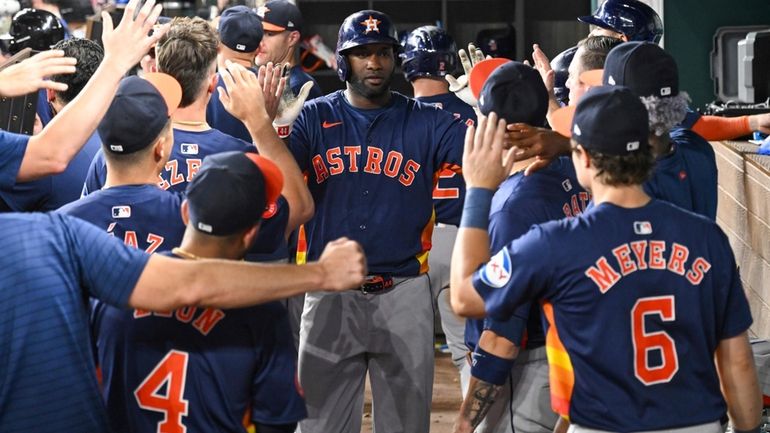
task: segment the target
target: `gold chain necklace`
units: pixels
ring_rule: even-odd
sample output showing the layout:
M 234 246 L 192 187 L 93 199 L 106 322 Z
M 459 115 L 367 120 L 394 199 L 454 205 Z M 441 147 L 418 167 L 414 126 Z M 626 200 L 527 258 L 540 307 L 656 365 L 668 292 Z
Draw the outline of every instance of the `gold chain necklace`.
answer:
M 179 247 L 176 247 L 172 249 L 172 253 L 185 259 L 193 260 L 197 260 L 201 258 L 200 257 L 191 253 L 188 252 Z

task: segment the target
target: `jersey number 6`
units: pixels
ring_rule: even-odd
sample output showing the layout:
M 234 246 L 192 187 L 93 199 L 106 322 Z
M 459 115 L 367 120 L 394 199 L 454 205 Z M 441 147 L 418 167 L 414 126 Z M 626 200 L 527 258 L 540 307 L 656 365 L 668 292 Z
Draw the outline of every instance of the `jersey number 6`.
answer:
M 188 401 L 183 398 L 186 380 L 186 373 L 189 354 L 181 351 L 171 350 L 166 355 L 155 367 L 134 392 L 135 397 L 140 407 L 144 409 L 162 413 L 164 417 L 157 425 L 157 433 L 186 433 L 186 428 L 182 423 L 182 417 L 188 413 Z M 166 384 L 166 395 L 161 395 L 157 392 Z
M 663 322 L 673 322 L 675 318 L 675 301 L 673 296 L 640 298 L 631 311 L 631 325 L 634 350 L 634 370 L 636 378 L 647 386 L 669 382 L 678 371 L 678 359 L 675 341 L 666 331 L 647 332 L 645 328 L 645 318 L 649 315 L 658 315 Z M 656 366 L 650 366 L 649 355 L 651 351 L 659 351 L 662 362 Z

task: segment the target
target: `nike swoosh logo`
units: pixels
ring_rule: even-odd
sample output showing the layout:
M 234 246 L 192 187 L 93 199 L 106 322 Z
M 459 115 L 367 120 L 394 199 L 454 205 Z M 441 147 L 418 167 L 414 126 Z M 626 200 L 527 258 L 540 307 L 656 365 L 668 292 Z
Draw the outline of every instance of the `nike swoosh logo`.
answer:
M 343 123 L 342 121 L 336 122 L 331 123 L 327 121 L 325 121 L 322 123 L 322 127 L 325 129 L 337 126 L 342 124 Z

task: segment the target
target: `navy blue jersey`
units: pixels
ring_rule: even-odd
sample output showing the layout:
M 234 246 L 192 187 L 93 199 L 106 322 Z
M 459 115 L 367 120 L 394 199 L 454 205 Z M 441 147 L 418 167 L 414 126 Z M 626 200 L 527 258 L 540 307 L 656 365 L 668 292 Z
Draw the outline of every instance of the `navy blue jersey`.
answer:
M 507 318 L 519 304 L 540 298 L 549 326 L 546 338 L 551 375 L 552 404 L 555 411 L 584 427 L 613 431 L 648 431 L 696 425 L 719 420 L 726 410 L 713 357 L 720 341 L 746 332 L 752 320 L 728 239 L 714 221 L 655 199 L 643 207 L 628 209 L 603 202 L 577 217 L 538 225 L 499 252 L 473 275 L 473 285 L 484 300 L 487 313 L 494 318 Z
M 671 153 L 657 160 L 650 179 L 644 185 L 645 191 L 653 197 L 668 201 L 684 209 L 692 211 L 715 220 L 717 208 L 717 171 L 715 155 L 712 146 L 698 135 L 688 129 L 676 128 L 671 131 L 672 149 Z
M 40 89 L 38 92 L 38 97 L 37 108 L 36 112 L 41 121 L 42 126 L 44 127 L 50 122 L 53 117 L 52 107 L 49 102 L 47 97 L 47 93 L 46 89 Z
M 681 122 L 679 126 L 690 130 L 701 117 L 701 114 L 694 110 L 688 107 L 685 117 L 685 119 Z
M 415 275 L 428 271 L 427 260 L 434 221 L 433 217 L 432 194 L 437 173 L 444 168 L 459 169 L 466 126 L 450 113 L 393 92 L 387 107 L 371 110 L 356 109 L 347 102 L 342 90 L 307 102 L 294 125 L 289 145 L 301 169 L 308 174 L 308 187 L 315 200 L 315 215 L 306 225 L 308 260 L 316 260 L 328 242 L 343 235 L 360 242 L 366 252 L 369 269 L 372 274 Z
M 162 190 L 155 185 L 122 185 L 100 190 L 61 208 L 58 212 L 70 215 L 87 221 L 121 240 L 126 244 L 150 253 L 170 250 L 180 245 L 185 230 L 185 226 L 181 217 L 181 204 L 182 198 L 179 194 Z
M 296 382 L 296 354 L 285 309 L 277 301 L 250 308 L 229 310 L 189 307 L 166 313 L 118 309 L 96 301 L 92 306 L 92 325 L 97 344 L 99 364 L 102 370 L 104 395 L 110 423 L 114 432 L 186 431 L 193 432 L 243 432 L 244 414 L 256 423 L 277 425 L 294 423 L 306 417 L 306 410 Z
M 15 184 L 30 136 L 12 133 L 0 130 L 0 188 L 8 188 Z
M 253 141 L 250 134 L 245 126 L 241 121 L 230 114 L 224 107 L 219 98 L 219 92 L 215 89 L 211 96 L 206 108 L 206 120 L 211 127 L 226 134 L 244 141 L 249 142 Z M 226 90 L 222 77 L 218 74 L 217 88 L 221 88 Z M 249 68 L 250 71 L 257 73 L 253 68 Z
M 585 209 L 591 197 L 577 182 L 573 164 L 569 157 L 562 157 L 555 160 L 545 168 L 525 177 L 522 171 L 511 176 L 502 183 L 494 196 L 490 213 L 490 251 L 497 252 L 514 240 L 527 232 L 533 225 L 572 216 L 580 215 Z M 476 348 L 482 329 L 490 329 L 521 347 L 524 331 L 527 331 L 526 347 L 530 349 L 542 346 L 545 342 L 538 303 L 528 303 L 520 306 L 509 319 L 503 321 L 491 318 L 482 320 L 470 319 L 466 320 L 466 343 L 471 350 Z
M 18 183 L 9 188 L 0 188 L 0 211 L 11 211 L 15 212 L 32 211 L 48 211 L 57 209 L 66 204 L 76 200 L 80 197 L 83 184 L 91 162 L 95 154 L 100 149 L 101 141 L 96 131 L 70 162 L 65 171 L 57 175 L 45 177 L 34 181 Z
M 50 214 L 0 214 L 0 237 L 4 253 L 0 257 L 0 333 L 0 408 L 0 432 L 31 432 L 53 429 L 64 432 L 108 432 L 108 422 L 97 382 L 88 326 L 86 297 L 90 295 L 118 307 L 125 307 L 150 255 L 127 247 L 90 224 L 64 215 Z
M 302 70 L 301 66 L 297 65 L 290 69 L 289 81 L 288 84 L 295 96 L 298 95 L 301 88 L 306 82 L 310 81 L 314 83 L 314 84 L 306 100 L 308 101 L 318 97 L 323 96 L 323 92 L 315 79 L 311 76 Z
M 462 175 L 446 169 L 439 172 L 439 177 L 433 195 L 437 223 L 441 223 L 458 226 L 460 221 L 465 193 L 465 183 Z M 450 112 L 457 118 L 463 121 L 470 127 L 476 123 L 476 113 L 472 107 L 460 99 L 453 92 L 433 96 L 416 98 L 420 102 L 430 104 Z

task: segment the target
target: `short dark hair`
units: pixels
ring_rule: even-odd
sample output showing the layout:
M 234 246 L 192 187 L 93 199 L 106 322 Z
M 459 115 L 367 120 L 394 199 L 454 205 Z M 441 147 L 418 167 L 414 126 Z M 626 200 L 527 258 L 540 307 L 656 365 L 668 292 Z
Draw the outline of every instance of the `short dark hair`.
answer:
M 156 58 L 159 71 L 173 76 L 180 84 L 183 92 L 180 107 L 187 107 L 194 102 L 202 90 L 209 73 L 217 58 L 218 38 L 214 29 L 204 20 L 198 17 L 177 17 L 172 20 L 170 28 L 159 41 L 156 50 Z
M 583 54 L 580 60 L 582 63 L 584 71 L 599 69 L 603 69 L 608 54 L 613 48 L 623 43 L 624 41 L 615 37 L 605 36 L 590 36 L 578 42 L 578 48 L 583 48 Z
M 55 81 L 60 82 L 68 85 L 67 91 L 56 91 L 55 93 L 58 99 L 65 104 L 73 100 L 81 91 L 85 86 L 100 64 L 104 56 L 104 51 L 102 47 L 95 42 L 91 40 L 79 38 L 73 38 L 60 41 L 54 45 L 53 49 L 63 50 L 66 57 L 73 57 L 77 59 L 76 70 L 74 74 L 65 74 L 57 75 L 50 77 Z
M 642 184 L 649 178 L 655 161 L 650 148 L 648 146 L 640 150 L 630 154 L 621 156 L 604 154 L 600 152 L 589 150 L 583 147 L 590 157 L 594 166 L 597 170 L 597 176 L 603 176 L 602 182 L 610 186 L 624 186 Z

